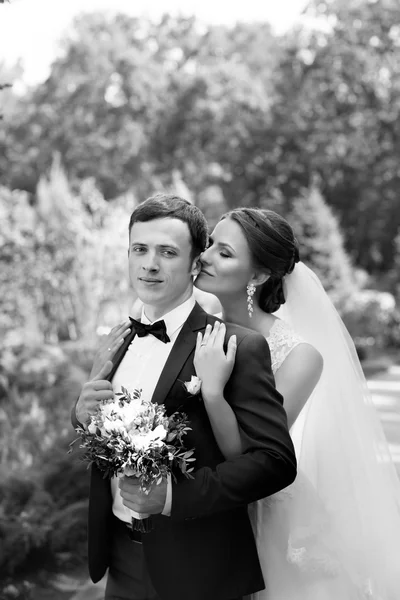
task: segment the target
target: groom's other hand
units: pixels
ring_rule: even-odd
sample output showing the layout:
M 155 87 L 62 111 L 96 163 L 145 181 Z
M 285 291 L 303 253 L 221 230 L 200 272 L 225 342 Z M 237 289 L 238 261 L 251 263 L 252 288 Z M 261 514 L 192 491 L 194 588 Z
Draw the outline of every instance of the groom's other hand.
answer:
M 126 507 L 139 513 L 156 514 L 161 514 L 164 510 L 166 502 L 168 485 L 166 479 L 162 479 L 161 483 L 152 485 L 150 492 L 146 494 L 140 490 L 140 481 L 135 477 L 126 477 L 120 478 L 119 485 L 123 503 Z
M 77 420 L 82 424 L 86 424 L 90 416 L 94 413 L 99 401 L 113 398 L 114 396 L 112 384 L 104 378 L 110 373 L 113 366 L 113 363 L 109 360 L 104 365 L 98 373 L 87 382 L 83 386 L 75 408 Z

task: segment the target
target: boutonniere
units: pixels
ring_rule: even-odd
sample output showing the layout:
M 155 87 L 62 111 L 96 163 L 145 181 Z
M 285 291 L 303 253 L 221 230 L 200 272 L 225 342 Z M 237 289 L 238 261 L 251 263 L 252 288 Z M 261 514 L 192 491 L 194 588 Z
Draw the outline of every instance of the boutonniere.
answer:
M 192 376 L 190 381 L 188 382 L 183 382 L 183 384 L 188 393 L 192 395 L 196 395 L 199 394 L 201 387 L 202 381 L 196 376 Z

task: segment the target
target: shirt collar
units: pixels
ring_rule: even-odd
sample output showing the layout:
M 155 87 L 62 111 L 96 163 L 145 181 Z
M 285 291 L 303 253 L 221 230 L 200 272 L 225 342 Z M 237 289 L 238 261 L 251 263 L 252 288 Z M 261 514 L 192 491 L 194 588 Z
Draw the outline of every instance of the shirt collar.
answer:
M 182 327 L 185 322 L 188 318 L 194 307 L 196 302 L 195 298 L 193 293 L 190 298 L 178 306 L 174 309 L 163 316 L 159 318 L 154 321 L 164 320 L 168 336 L 171 337 L 178 329 Z M 144 306 L 142 309 L 141 322 L 145 324 L 151 324 L 150 320 L 146 316 L 144 312 Z

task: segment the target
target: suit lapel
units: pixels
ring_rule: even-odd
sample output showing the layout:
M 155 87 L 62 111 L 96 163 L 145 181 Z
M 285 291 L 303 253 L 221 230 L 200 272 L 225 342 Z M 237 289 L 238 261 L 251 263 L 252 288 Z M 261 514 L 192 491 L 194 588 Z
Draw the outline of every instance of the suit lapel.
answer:
M 198 331 L 204 329 L 207 323 L 207 314 L 196 302 L 196 304 L 182 328 L 167 360 L 156 386 L 152 399 L 153 402 L 160 404 L 164 402 L 171 388 L 175 382 L 185 362 L 195 347 Z
M 164 403 L 166 397 L 191 352 L 195 348 L 198 331 L 204 329 L 207 323 L 207 314 L 197 302 L 182 328 L 167 360 L 159 379 L 152 397 L 153 402 L 160 404 Z M 112 361 L 114 366 L 106 379 L 111 382 L 129 346 L 137 333 L 133 326 L 132 330 L 125 339 L 123 344 L 117 351 Z

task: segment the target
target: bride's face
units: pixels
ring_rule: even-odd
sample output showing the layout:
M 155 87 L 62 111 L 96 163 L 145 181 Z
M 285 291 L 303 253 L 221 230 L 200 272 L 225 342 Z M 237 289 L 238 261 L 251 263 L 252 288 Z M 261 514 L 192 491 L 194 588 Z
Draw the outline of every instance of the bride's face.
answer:
M 211 293 L 220 298 L 240 293 L 245 293 L 248 284 L 254 272 L 252 264 L 250 251 L 244 234 L 240 226 L 233 219 L 227 218 L 218 223 L 211 234 L 208 247 L 200 258 L 202 269 L 195 282 L 195 286 L 204 291 Z

